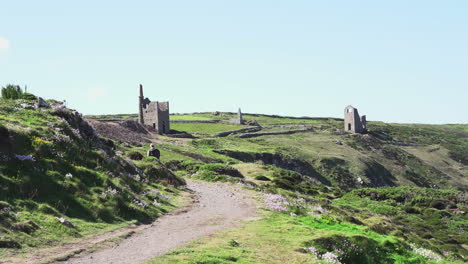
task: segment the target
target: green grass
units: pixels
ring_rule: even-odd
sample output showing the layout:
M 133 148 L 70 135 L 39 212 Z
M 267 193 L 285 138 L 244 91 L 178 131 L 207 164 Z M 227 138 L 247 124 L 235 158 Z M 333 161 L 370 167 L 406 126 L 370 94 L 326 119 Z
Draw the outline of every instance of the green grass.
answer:
M 245 126 L 232 124 L 222 123 L 214 123 L 216 124 L 208 123 L 172 123 L 171 125 L 171 129 L 195 134 L 214 135 L 220 132 L 221 132 L 240 129 L 244 127 Z
M 204 121 L 217 120 L 212 118 L 211 117 L 199 115 L 171 115 L 170 118 L 170 120 L 179 120 L 196 121 Z
M 311 124 L 335 124 L 337 123 L 336 119 L 330 118 L 292 118 L 276 116 L 275 117 L 271 116 L 261 115 L 254 115 L 244 114 L 243 116 L 244 120 L 254 120 L 258 122 L 263 126 L 274 125 L 288 125 Z
M 163 256 L 154 259 L 147 263 L 156 263 L 160 264 L 169 263 L 269 263 L 273 264 L 278 263 L 320 263 L 319 258 L 305 249 L 309 247 L 323 245 L 323 240 L 327 239 L 337 246 L 342 246 L 341 250 L 347 251 L 348 255 L 355 254 L 353 259 L 348 258 L 344 263 L 354 263 L 358 264 L 371 263 L 436 263 L 417 255 L 402 241 L 392 236 L 378 234 L 371 231 L 364 231 L 363 227 L 347 223 L 328 222 L 322 218 L 304 217 L 292 217 L 287 214 L 265 214 L 263 219 L 248 223 L 235 229 L 219 232 L 213 236 L 195 241 L 186 246 L 181 247 Z M 354 242 L 353 251 L 341 244 L 346 238 Z M 374 255 L 359 254 L 355 252 L 372 252 Z M 447 261 L 437 263 L 457 263 Z M 334 241 L 337 237 L 341 241 Z

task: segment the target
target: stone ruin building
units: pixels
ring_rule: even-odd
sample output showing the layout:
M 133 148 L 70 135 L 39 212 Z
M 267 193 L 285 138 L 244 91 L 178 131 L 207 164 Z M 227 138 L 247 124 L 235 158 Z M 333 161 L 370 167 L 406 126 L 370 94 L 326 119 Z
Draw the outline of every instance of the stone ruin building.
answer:
M 229 120 L 230 123 L 239 124 L 244 124 L 244 122 L 242 114 L 241 109 L 239 108 L 237 117 L 235 117 Z
M 346 132 L 359 133 L 364 133 L 366 130 L 366 117 L 365 115 L 361 116 L 359 116 L 358 109 L 353 107 L 354 106 L 348 105 L 344 110 L 344 129 Z
M 149 126 L 153 127 L 159 134 L 166 134 L 170 132 L 169 107 L 169 102 L 151 102 L 148 98 L 144 98 L 143 91 L 143 87 L 140 83 L 139 109 L 139 123 Z

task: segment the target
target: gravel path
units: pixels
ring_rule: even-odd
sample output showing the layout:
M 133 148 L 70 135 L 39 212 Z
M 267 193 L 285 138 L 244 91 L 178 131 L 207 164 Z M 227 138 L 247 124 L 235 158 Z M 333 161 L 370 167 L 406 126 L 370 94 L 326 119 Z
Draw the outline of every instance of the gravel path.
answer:
M 160 218 L 152 225 L 140 233 L 136 234 L 113 247 L 104 249 L 85 256 L 70 259 L 64 263 L 72 264 L 93 263 L 98 263 L 102 264 L 107 263 L 117 264 L 132 263 L 143 263 L 157 256 L 162 255 L 175 248 L 186 244 L 191 241 L 217 231 L 238 225 L 241 220 L 253 219 L 256 214 L 256 209 L 254 201 L 239 187 L 223 183 L 208 183 L 204 182 L 188 181 L 188 188 L 194 191 L 195 198 L 193 206 L 177 214 L 173 215 L 164 216 Z

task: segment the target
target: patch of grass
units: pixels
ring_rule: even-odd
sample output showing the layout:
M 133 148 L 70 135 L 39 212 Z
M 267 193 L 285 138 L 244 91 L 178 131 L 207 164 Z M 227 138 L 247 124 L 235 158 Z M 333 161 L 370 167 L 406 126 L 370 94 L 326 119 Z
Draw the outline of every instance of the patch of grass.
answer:
M 177 114 L 179 115 L 171 115 L 170 118 L 172 120 L 179 120 L 196 121 L 204 121 L 217 120 L 208 116 L 198 115 L 188 115 L 190 114 L 185 115 L 181 115 Z
M 222 123 L 214 123 L 216 124 L 208 123 L 173 123 L 170 128 L 179 131 L 181 131 L 193 134 L 214 135 L 220 132 L 221 132 L 240 129 L 244 127 L 245 126 L 232 124 Z
M 193 242 L 186 246 L 181 247 L 163 256 L 154 259 L 148 263 L 269 263 L 273 264 L 278 263 L 317 263 L 321 261 L 320 257 L 309 251 L 308 247 L 316 246 L 319 251 L 332 252 L 338 248 L 344 251 L 343 263 L 386 263 L 434 263 L 416 254 L 403 242 L 391 236 L 385 236 L 370 232 L 362 231 L 362 227 L 350 224 L 328 223 L 321 220 L 316 221 L 309 217 L 293 217 L 283 214 L 267 214 L 263 219 L 249 223 L 237 228 L 220 232 L 209 238 L 203 238 Z M 239 246 L 232 246 L 230 241 L 236 241 Z M 455 262 L 443 261 L 442 263 L 457 263 Z M 371 252 L 376 253 L 370 255 L 365 252 Z M 349 245 L 345 244 L 349 241 Z

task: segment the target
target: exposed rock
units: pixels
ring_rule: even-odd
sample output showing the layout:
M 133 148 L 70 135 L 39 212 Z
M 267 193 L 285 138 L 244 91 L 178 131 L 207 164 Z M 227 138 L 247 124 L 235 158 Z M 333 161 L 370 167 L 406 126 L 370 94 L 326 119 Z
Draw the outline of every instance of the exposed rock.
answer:
M 28 222 L 14 224 L 13 227 L 13 229 L 29 234 L 33 233 L 35 231 L 40 228 L 35 222 L 31 221 L 26 221 Z
M 38 97 L 38 100 L 35 106 L 35 108 L 40 108 L 42 107 L 49 108 L 50 106 L 42 97 Z
M 248 120 L 244 121 L 245 126 L 246 125 L 253 126 L 260 126 L 260 124 L 255 120 Z

